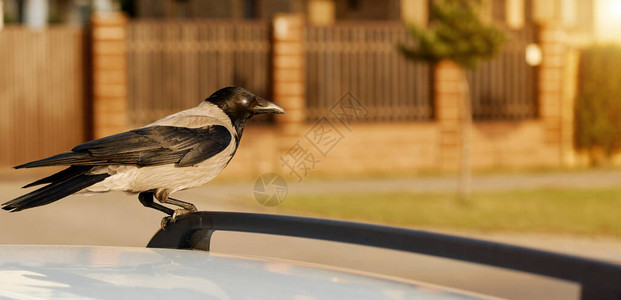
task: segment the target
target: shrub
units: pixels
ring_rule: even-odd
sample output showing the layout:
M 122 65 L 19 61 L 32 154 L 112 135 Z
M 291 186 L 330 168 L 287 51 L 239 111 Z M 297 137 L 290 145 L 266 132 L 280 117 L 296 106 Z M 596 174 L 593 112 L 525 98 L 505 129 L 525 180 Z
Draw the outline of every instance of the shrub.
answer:
M 594 164 L 601 162 L 598 153 L 603 154 L 606 160 L 614 153 L 619 151 L 621 147 L 621 47 L 614 45 L 605 46 L 593 46 L 582 51 L 580 56 L 578 93 L 575 106 L 576 136 L 575 140 L 577 149 L 588 151 Z

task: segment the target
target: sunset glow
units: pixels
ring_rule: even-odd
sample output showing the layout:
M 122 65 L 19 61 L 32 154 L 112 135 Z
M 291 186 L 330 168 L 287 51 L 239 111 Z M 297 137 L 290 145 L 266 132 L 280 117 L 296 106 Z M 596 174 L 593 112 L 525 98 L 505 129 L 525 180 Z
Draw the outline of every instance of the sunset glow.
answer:
M 599 42 L 621 42 L 621 0 L 599 0 L 597 3 L 595 15 L 596 35 Z

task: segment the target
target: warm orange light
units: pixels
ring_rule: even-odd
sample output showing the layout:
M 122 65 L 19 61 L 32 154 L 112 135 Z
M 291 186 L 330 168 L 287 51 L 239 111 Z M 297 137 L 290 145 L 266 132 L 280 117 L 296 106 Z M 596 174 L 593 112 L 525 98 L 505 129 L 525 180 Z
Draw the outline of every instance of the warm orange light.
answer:
M 621 42 L 621 0 L 598 0 L 596 8 L 596 35 L 599 42 Z
M 607 4 L 607 7 L 606 12 L 608 16 L 606 16 L 612 18 L 616 19 L 620 17 L 621 17 L 621 1 L 617 0 L 609 0 Z
M 541 48 L 536 44 L 530 44 L 526 47 L 525 54 L 525 59 L 528 65 L 533 66 L 537 66 L 541 63 L 542 59 L 542 55 Z

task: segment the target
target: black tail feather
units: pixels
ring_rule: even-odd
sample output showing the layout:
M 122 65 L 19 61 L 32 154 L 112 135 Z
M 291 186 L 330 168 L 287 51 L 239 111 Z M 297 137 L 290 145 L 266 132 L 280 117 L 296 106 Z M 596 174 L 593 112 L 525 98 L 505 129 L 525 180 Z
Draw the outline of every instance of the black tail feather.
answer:
M 41 188 L 2 204 L 2 209 L 14 212 L 48 204 L 63 198 L 101 181 L 110 176 L 109 174 L 88 175 L 84 175 L 84 173 L 76 175 L 75 174 L 71 175 L 68 173 L 60 174 L 67 171 L 71 168 L 65 170 L 43 179 L 39 181 L 47 181 L 52 183 Z M 51 178 L 55 176 L 58 176 L 56 181 Z
M 84 174 L 93 168 L 90 166 L 71 166 L 71 167 L 47 177 L 41 179 L 23 186 L 22 188 L 26 188 L 47 183 L 57 182 L 61 182 L 70 179 Z

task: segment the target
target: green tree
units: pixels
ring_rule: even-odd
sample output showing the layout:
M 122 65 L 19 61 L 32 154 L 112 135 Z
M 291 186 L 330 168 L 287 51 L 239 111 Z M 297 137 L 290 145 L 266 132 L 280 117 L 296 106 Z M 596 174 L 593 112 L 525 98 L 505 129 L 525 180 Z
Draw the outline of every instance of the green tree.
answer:
M 492 58 L 499 52 L 506 39 L 505 34 L 498 28 L 492 24 L 486 24 L 480 20 L 481 0 L 433 0 L 430 8 L 430 23 L 428 27 L 422 28 L 412 25 L 407 25 L 413 39 L 413 45 L 398 44 L 398 48 L 405 57 L 412 60 L 436 63 L 443 60 L 453 61 L 463 69 L 473 69 L 481 62 Z M 462 132 L 460 178 L 458 194 L 463 201 L 469 197 L 470 191 L 471 165 L 470 167 L 472 124 L 472 113 L 469 86 L 465 77 L 463 83 L 464 98 L 462 102 Z

